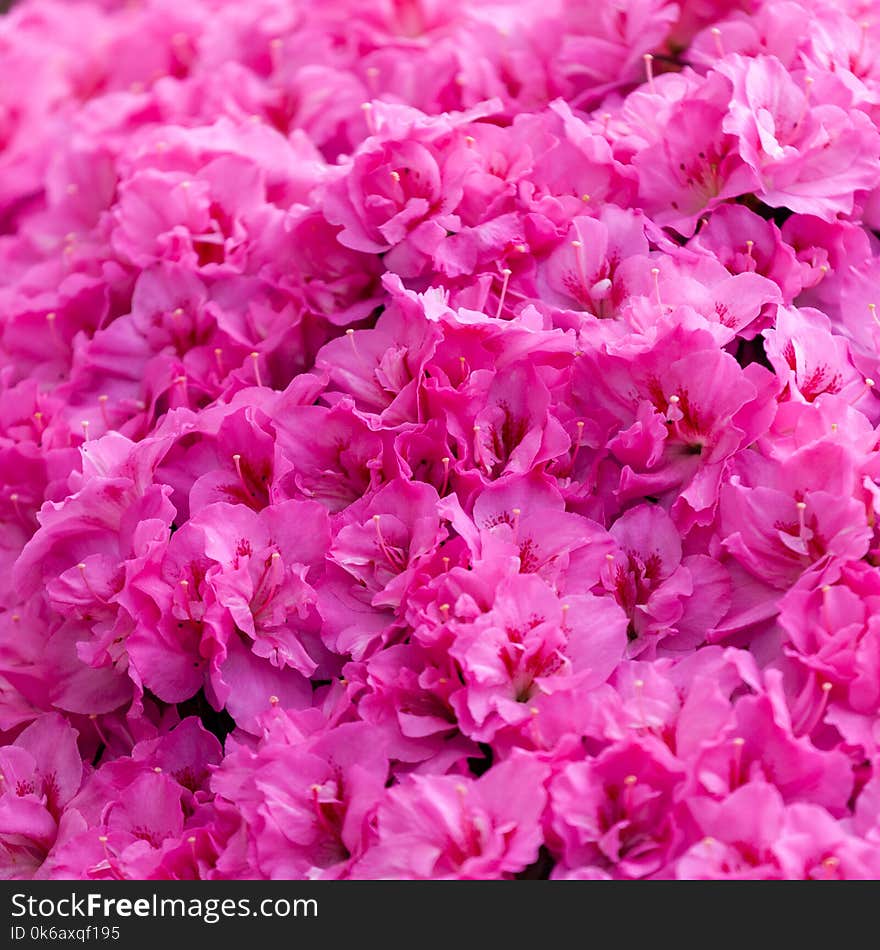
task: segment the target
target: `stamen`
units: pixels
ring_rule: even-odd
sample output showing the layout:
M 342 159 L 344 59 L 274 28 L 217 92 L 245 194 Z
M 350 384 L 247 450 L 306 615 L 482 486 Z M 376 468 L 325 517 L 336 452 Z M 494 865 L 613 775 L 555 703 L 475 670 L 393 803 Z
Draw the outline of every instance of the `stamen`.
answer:
M 801 501 L 796 503 L 796 507 L 798 511 L 799 527 L 799 533 L 802 539 L 806 531 L 805 514 L 807 506 L 805 502 Z
M 866 306 L 868 306 L 869 311 L 874 322 L 880 327 L 880 318 L 878 318 L 877 307 L 875 303 L 870 303 Z
M 99 603 L 107 605 L 107 601 L 105 599 L 98 595 L 91 585 L 86 573 L 87 567 L 85 563 L 80 562 L 77 566 L 77 568 L 80 572 L 84 585 L 91 596 Z
M 833 630 L 834 626 L 830 614 L 829 595 L 832 589 L 831 585 L 826 584 L 821 587 L 822 599 L 822 606 L 821 610 L 823 621 L 829 630 Z
M 857 67 L 852 70 L 855 74 L 857 68 L 861 65 L 861 60 L 863 55 L 868 32 L 870 28 L 870 23 L 866 21 L 862 21 L 859 25 L 861 29 L 861 33 L 855 59 L 856 61 L 854 65 Z
M 225 376 L 225 370 L 223 360 L 223 352 L 221 348 L 218 347 L 214 349 L 214 355 L 218 373 L 218 380 L 222 380 Z
M 57 329 L 56 323 L 57 319 L 57 313 L 53 311 L 46 314 L 45 318 L 48 324 L 52 339 L 57 343 L 61 342 Z
M 390 566 L 395 568 L 399 566 L 388 547 L 381 530 L 381 516 L 377 514 L 372 517 L 375 528 L 379 547 Z
M 275 550 L 270 556 L 264 567 L 263 572 L 253 592 L 250 603 L 251 612 L 255 619 L 261 611 L 272 599 L 283 581 L 284 573 L 281 563 L 281 554 Z M 279 577 L 275 567 L 281 567 L 281 576 Z M 277 647 L 274 653 L 277 660 Z
M 513 520 L 512 523 L 512 529 L 515 543 L 518 543 L 518 537 L 519 525 L 521 514 L 521 509 L 517 507 L 512 509 Z
M 97 714 L 89 714 L 88 718 L 91 722 L 100 740 L 105 747 L 109 748 L 109 743 L 105 734 L 99 722 Z
M 653 63 L 654 58 L 653 55 L 649 53 L 645 53 L 643 58 L 648 85 L 651 92 L 653 95 L 655 93 Z
M 638 781 L 637 775 L 630 774 L 625 777 L 623 781 L 624 788 L 622 797 L 623 801 L 623 805 L 626 812 L 630 812 L 633 807 L 633 790 Z
M 250 494 L 250 490 L 242 470 L 241 461 L 241 455 L 237 453 L 232 456 L 233 463 L 242 486 L 247 494 Z
M 659 280 L 660 272 L 659 268 L 654 267 L 651 272 L 653 279 L 657 303 L 662 315 L 663 313 L 663 305 L 660 290 Z
M 23 524 L 28 525 L 28 521 L 25 516 L 19 504 L 20 497 L 17 492 L 12 492 L 9 497 L 17 517 L 21 520 Z
M 401 174 L 395 170 L 392 170 L 389 176 L 391 180 L 391 193 L 394 200 L 401 204 L 404 204 L 406 200 L 406 196 L 401 185 Z
M 495 317 L 496 319 L 500 319 L 502 312 L 510 278 L 512 272 L 510 268 L 505 268 L 500 272 L 503 276 L 503 281 Z
M 89 436 L 89 420 L 82 420 L 80 424 L 83 432 L 83 441 L 88 442 L 90 437 Z
M 733 759 L 731 769 L 731 787 L 736 788 L 741 784 L 742 778 L 742 757 L 745 744 L 745 739 L 741 737 L 737 737 L 732 740 L 733 752 Z
M 271 40 L 269 44 L 270 52 L 270 58 L 273 72 L 279 71 L 281 64 L 280 52 L 283 44 L 281 39 L 276 37 Z
M 376 122 L 373 110 L 373 106 L 371 102 L 364 102 L 361 106 L 369 134 L 374 136 L 376 133 Z
M 639 721 L 637 727 L 645 729 L 649 728 L 644 705 L 644 692 L 645 682 L 641 679 L 637 679 L 633 681 L 633 685 L 636 697 L 636 706 L 639 717 Z M 614 559 L 614 555 L 606 555 L 612 560 Z
M 333 837 L 337 837 L 337 831 L 333 826 L 324 812 L 323 808 L 318 796 L 322 789 L 322 785 L 314 784 L 309 787 L 312 794 L 313 808 L 317 820 L 317 824 L 324 832 Z
M 816 727 L 820 722 L 827 706 L 833 686 L 831 682 L 826 681 L 821 684 L 819 701 L 815 708 L 811 711 L 808 703 L 803 715 L 792 731 L 797 735 L 809 735 Z
M 439 493 L 441 497 L 445 495 L 447 490 L 450 470 L 450 457 L 446 456 L 441 459 L 444 469 L 443 480 L 440 493 Z
M 259 352 L 252 352 L 250 355 L 253 365 L 255 378 L 257 386 L 261 387 L 264 385 L 261 376 L 259 364 Z
M 584 421 L 581 420 L 576 423 L 577 433 L 577 437 L 572 454 L 568 472 L 570 477 L 573 473 L 578 453 L 581 447 L 585 425 Z
M 355 331 L 353 328 L 349 328 L 344 332 L 349 340 L 352 350 L 356 358 L 360 360 L 360 355 L 356 344 L 355 335 Z
M 179 585 L 182 591 L 182 595 L 184 599 L 184 605 L 187 616 L 191 622 L 195 622 L 195 619 L 193 615 L 189 589 L 189 581 L 185 579 L 181 579 Z
M 110 397 L 106 394 L 101 394 L 98 399 L 100 406 L 102 418 L 106 428 L 108 431 L 112 428 L 109 417 L 107 406 Z
M 718 27 L 714 27 L 710 30 L 713 39 L 718 57 L 723 59 L 725 55 L 722 39 L 722 35 L 721 31 Z
M 583 242 L 579 240 L 572 240 L 571 245 L 575 250 L 576 259 L 578 274 L 581 286 L 587 295 L 589 293 L 589 288 L 586 270 L 586 263 L 583 248 Z

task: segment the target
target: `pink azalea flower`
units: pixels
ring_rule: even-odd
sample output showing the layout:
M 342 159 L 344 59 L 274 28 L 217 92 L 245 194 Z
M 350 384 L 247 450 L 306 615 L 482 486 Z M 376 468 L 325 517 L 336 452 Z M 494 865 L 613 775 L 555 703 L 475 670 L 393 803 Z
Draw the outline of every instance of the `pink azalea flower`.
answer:
M 693 235 L 698 217 L 728 199 L 755 191 L 760 181 L 757 172 L 739 153 L 737 139 L 723 126 L 733 86 L 718 73 L 713 73 L 694 95 L 683 98 L 670 112 L 661 136 L 635 156 L 634 163 L 640 175 L 639 196 L 644 208 L 658 224 L 673 226 L 687 236 Z
M 83 777 L 84 768 L 77 745 L 77 734 L 58 713 L 45 715 L 25 729 L 12 744 L 0 747 L 0 852 L 3 856 L 1 876 L 5 879 L 26 879 L 35 876 L 55 847 L 78 828 L 75 814 L 66 815 L 66 808 L 79 790 Z
M 524 869 L 536 859 L 542 839 L 540 820 L 546 796 L 542 788 L 549 770 L 534 758 L 519 753 L 476 780 L 455 776 L 414 776 L 387 793 L 377 812 L 378 839 L 354 867 L 352 877 L 391 879 L 504 879 Z
M 668 514 L 658 506 L 640 506 L 625 513 L 612 525 L 611 534 L 619 545 L 618 550 L 609 554 L 600 575 L 603 586 L 613 594 L 629 617 L 628 636 L 631 642 L 631 655 L 656 646 L 660 641 L 665 649 L 686 650 L 698 645 L 711 632 L 713 625 L 726 614 L 730 601 L 730 580 L 718 562 L 703 555 L 694 555 L 683 558 L 680 536 Z
M 678 326 L 658 337 L 652 345 L 634 353 L 615 353 L 611 348 L 583 354 L 574 371 L 574 393 L 579 405 L 612 435 L 607 448 L 620 466 L 619 497 L 624 499 L 651 494 L 666 498 L 675 490 L 674 506 L 689 525 L 714 510 L 727 460 L 768 426 L 773 411 L 759 395 L 766 380 L 758 367 L 742 370 L 733 358 L 719 350 L 704 331 L 689 332 Z
M 717 66 L 719 71 L 730 79 L 733 89 L 729 113 L 723 122 L 724 131 L 738 136 L 741 157 L 761 178 L 761 196 L 766 203 L 829 220 L 837 213 L 848 213 L 852 210 L 854 192 L 875 187 L 878 183 L 877 158 L 880 154 L 880 138 L 867 116 L 859 110 L 846 111 L 835 104 L 811 104 L 806 92 L 775 57 L 759 56 L 748 60 L 733 55 Z
M 611 746 L 594 759 L 568 764 L 554 778 L 550 787 L 549 825 L 552 830 L 551 848 L 558 850 L 562 866 L 567 869 L 594 866 L 617 878 L 644 878 L 659 870 L 672 856 L 677 836 L 675 806 L 683 776 L 682 767 L 664 745 L 652 740 L 633 740 Z

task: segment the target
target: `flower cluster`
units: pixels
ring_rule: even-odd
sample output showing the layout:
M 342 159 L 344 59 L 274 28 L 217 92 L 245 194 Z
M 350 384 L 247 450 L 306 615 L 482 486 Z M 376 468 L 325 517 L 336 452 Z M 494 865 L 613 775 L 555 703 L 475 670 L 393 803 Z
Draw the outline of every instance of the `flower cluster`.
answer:
M 0 21 L 0 878 L 870 878 L 880 876 L 880 398 L 880 241 L 880 4 L 875 0 L 374 0 L 191 0 L 24 0 Z

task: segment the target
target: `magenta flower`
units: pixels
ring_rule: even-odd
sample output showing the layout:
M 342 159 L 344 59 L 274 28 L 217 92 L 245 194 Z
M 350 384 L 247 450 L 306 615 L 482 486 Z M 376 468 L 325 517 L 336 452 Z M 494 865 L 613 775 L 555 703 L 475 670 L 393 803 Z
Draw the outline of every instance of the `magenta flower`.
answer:
M 356 865 L 352 876 L 387 879 L 469 879 L 508 878 L 536 860 L 541 839 L 540 818 L 546 796 L 542 788 L 548 769 L 532 757 L 522 754 L 513 756 L 477 780 L 451 776 L 415 776 L 388 792 L 377 813 L 378 841 Z

